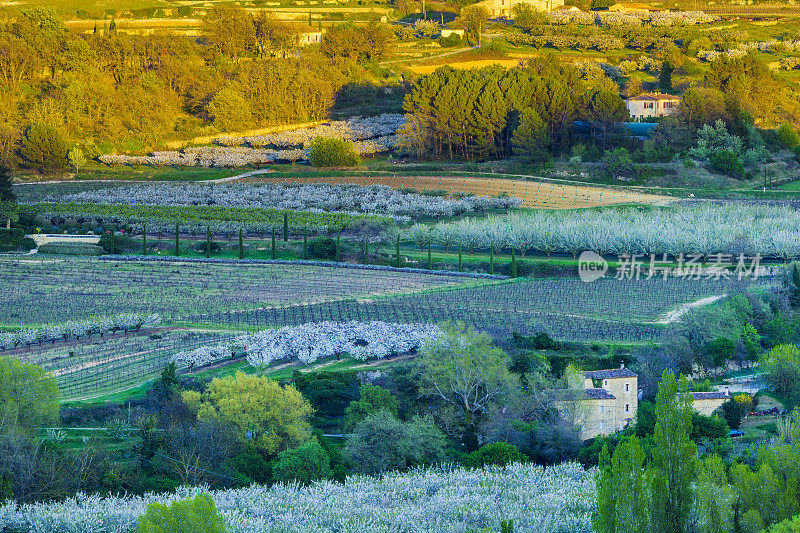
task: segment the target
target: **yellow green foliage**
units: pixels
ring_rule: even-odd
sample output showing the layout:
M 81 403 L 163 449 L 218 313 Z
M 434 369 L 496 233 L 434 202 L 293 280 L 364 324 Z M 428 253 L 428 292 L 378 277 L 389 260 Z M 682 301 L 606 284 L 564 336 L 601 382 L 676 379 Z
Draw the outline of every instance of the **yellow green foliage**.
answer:
M 216 421 L 234 427 L 241 440 L 252 444 L 260 450 L 268 454 L 273 454 L 299 446 L 310 438 L 311 430 L 308 420 L 313 411 L 309 402 L 291 385 L 283 386 L 267 378 L 238 372 L 234 377 L 214 379 L 202 394 L 195 391 L 185 391 L 182 396 L 185 403 L 191 408 L 195 410 L 200 421 Z
M 192 500 L 181 500 L 173 502 L 170 506 L 159 503 L 152 503 L 148 505 L 146 512 L 138 521 L 137 533 L 224 533 L 226 530 L 224 522 L 217 509 L 212 498 L 207 493 L 200 493 Z

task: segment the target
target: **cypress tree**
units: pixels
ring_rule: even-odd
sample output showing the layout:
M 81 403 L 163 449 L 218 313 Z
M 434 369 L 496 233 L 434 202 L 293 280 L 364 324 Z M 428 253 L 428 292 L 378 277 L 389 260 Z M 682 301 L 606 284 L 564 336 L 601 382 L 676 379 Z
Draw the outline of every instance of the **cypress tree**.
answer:
M 490 246 L 490 258 L 489 269 L 489 273 L 493 275 L 494 273 L 494 254 L 493 243 L 491 243 Z
M 210 258 L 211 246 L 211 240 L 210 227 L 207 226 L 206 243 L 206 258 Z
M 512 251 L 511 260 L 512 258 L 511 267 L 512 271 L 511 269 L 512 278 L 516 278 L 517 276 L 517 268 L 515 256 L 515 251 L 514 247 L 512 247 Z
M 303 258 L 304 260 L 308 259 L 308 228 L 306 225 L 304 229 L 303 246 Z
M 368 244 L 368 240 L 365 236 L 364 243 L 364 264 L 369 264 L 369 255 Z
M 111 236 L 111 252 L 112 254 L 116 254 L 115 236 L 116 231 L 112 229 Z
M 335 259 L 337 262 L 341 260 L 340 242 L 341 230 L 337 231 L 336 243 L 335 254 Z
M 429 236 L 427 246 L 428 270 L 432 270 L 432 265 L 431 244 L 431 240 Z
M 459 272 L 463 272 L 462 252 L 462 245 L 460 242 L 459 245 L 458 265 Z
M 272 259 L 276 259 L 276 235 L 275 226 L 273 226 L 272 229 L 272 234 L 271 253 Z
M 288 234 L 289 230 L 288 221 L 288 213 L 284 213 L 284 219 L 283 238 L 284 242 L 288 242 Z
M 180 250 L 179 245 L 179 232 L 180 230 L 179 223 L 176 223 L 175 236 L 175 256 L 178 257 L 179 255 Z
M 239 259 L 243 259 L 244 257 L 244 253 L 243 234 L 243 230 L 241 227 L 239 230 Z
M 794 262 L 793 266 L 791 278 L 792 284 L 790 295 L 790 299 L 791 305 L 796 308 L 800 306 L 800 268 L 798 268 L 798 264 Z
M 401 264 L 400 259 L 400 236 L 398 232 L 396 239 L 396 268 L 400 268 Z
M 143 255 L 147 255 L 147 248 L 146 229 L 146 225 L 143 225 L 143 234 L 142 232 L 143 238 Z

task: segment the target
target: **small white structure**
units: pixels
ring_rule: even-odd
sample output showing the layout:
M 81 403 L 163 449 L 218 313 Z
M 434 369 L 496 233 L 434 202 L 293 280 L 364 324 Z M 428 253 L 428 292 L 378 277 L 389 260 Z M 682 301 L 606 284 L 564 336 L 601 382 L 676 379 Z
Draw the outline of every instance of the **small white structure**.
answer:
M 317 31 L 305 31 L 299 33 L 299 38 L 298 42 L 299 46 L 304 46 L 321 43 L 325 32 L 322 30 Z
M 630 116 L 635 120 L 640 120 L 652 117 L 662 117 L 676 112 L 682 99 L 676 96 L 656 92 L 654 93 L 647 93 L 629 98 L 626 102 Z

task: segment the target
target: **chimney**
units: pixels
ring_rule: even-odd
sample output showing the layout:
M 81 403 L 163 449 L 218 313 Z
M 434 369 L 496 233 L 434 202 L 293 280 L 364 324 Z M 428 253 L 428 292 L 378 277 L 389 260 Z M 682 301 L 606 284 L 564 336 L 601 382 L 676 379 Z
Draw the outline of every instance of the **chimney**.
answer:
M 625 366 L 624 362 L 621 362 L 620 365 L 620 369 L 624 369 L 625 367 Z
M 726 397 L 730 397 L 730 393 L 729 386 L 726 385 L 725 388 L 725 395 Z

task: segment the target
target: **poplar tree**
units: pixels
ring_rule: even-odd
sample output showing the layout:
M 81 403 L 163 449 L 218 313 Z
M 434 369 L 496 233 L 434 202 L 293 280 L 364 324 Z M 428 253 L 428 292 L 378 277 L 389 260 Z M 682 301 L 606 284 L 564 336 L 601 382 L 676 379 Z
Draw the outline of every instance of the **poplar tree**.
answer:
M 651 531 L 658 533 L 682 533 L 687 531 L 687 522 L 691 509 L 694 495 L 692 485 L 696 478 L 698 469 L 697 446 L 691 439 L 693 403 L 691 394 L 688 390 L 688 382 L 683 375 L 678 382 L 672 369 L 666 369 L 662 375 L 657 394 L 653 457 L 651 469 Z
M 241 227 L 239 230 L 239 259 L 243 259 L 244 257 L 244 251 L 243 234 L 243 230 Z
M 272 230 L 271 252 L 272 259 L 276 259 L 276 233 L 275 228 L 273 225 Z
M 649 505 L 648 480 L 644 466 L 645 454 L 637 437 L 633 436 L 617 444 L 612 457 L 609 453 L 607 446 L 603 447 L 599 460 L 600 473 L 597 478 L 597 512 L 593 520 L 594 529 L 599 533 L 628 533 L 648 530 Z

